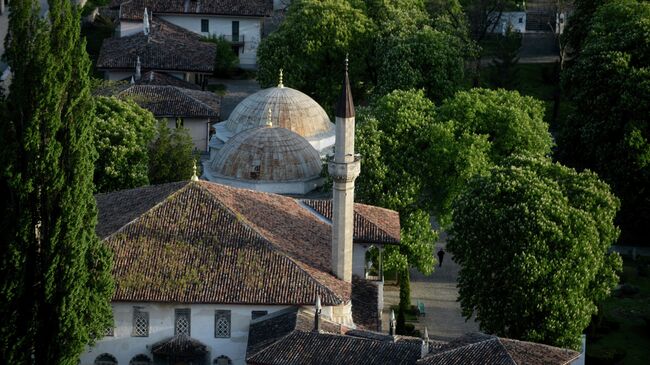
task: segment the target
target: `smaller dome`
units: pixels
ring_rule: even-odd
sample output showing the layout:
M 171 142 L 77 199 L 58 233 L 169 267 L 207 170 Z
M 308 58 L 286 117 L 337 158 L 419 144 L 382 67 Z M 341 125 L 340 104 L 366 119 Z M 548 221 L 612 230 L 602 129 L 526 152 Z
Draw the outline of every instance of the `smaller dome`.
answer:
M 322 163 L 319 154 L 308 141 L 296 133 L 284 128 L 274 127 L 260 127 L 246 130 L 233 136 L 214 157 L 210 163 L 211 175 L 218 179 L 223 178 L 256 182 L 280 182 L 303 181 L 319 179 L 322 167 Z

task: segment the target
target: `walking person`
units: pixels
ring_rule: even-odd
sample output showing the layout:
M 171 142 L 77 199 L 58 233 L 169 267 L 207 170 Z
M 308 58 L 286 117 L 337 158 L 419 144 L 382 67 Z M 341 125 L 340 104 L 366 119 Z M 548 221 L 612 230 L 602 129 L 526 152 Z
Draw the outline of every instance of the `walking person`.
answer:
M 443 266 L 442 265 L 445 253 L 443 249 L 441 247 L 437 253 L 437 254 L 439 261 L 439 267 Z

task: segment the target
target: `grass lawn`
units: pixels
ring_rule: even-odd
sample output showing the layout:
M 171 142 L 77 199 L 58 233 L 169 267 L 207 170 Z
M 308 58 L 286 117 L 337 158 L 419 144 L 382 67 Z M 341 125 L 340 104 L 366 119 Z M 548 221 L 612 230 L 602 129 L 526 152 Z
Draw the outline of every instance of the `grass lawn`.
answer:
M 621 276 L 621 282 L 625 282 L 639 289 L 637 294 L 613 296 L 607 299 L 602 305 L 602 319 L 601 326 L 595 326 L 588 331 L 587 342 L 587 348 L 588 364 L 620 363 L 627 365 L 647 365 L 650 361 L 650 321 L 650 306 L 650 276 L 640 276 L 637 267 L 638 263 L 631 260 L 625 260 L 624 272 Z M 622 362 L 615 362 L 608 358 L 615 355 L 623 356 Z M 650 263 L 649 258 L 644 259 Z

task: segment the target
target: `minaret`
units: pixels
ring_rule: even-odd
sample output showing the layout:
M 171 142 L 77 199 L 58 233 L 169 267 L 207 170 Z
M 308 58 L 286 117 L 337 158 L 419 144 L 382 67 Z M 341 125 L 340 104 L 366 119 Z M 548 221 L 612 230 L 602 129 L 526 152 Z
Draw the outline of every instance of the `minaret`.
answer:
M 334 158 L 329 162 L 328 170 L 333 179 L 332 245 L 332 272 L 340 279 L 347 282 L 352 282 L 352 265 L 353 247 L 352 243 L 354 215 L 354 182 L 360 171 L 360 163 L 359 158 L 355 157 L 354 145 L 355 131 L 355 113 L 348 75 L 348 61 L 346 56 L 342 95 L 339 99 L 336 111 L 336 137 Z

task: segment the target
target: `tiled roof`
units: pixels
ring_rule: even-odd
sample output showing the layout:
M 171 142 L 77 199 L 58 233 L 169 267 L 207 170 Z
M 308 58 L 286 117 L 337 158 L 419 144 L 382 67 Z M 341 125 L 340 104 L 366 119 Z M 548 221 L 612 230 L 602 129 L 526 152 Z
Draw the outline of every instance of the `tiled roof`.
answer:
M 151 346 L 151 350 L 154 355 L 163 355 L 186 356 L 191 356 L 199 354 L 207 354 L 208 352 L 207 346 L 199 341 L 187 335 L 176 335 L 176 336 L 157 342 Z
M 114 251 L 114 275 L 117 287 L 113 299 L 119 301 L 297 305 L 314 303 L 318 293 L 325 305 L 337 305 L 350 301 L 350 284 L 341 281 L 329 273 L 329 245 L 309 236 L 319 231 L 328 231 L 327 226 L 302 209 L 295 210 L 297 203 L 291 198 L 236 189 L 206 182 L 176 183 L 104 194 L 98 197 L 99 212 L 109 209 L 119 216 L 100 213 L 97 230 L 105 235 L 132 217 L 138 217 L 108 236 L 105 241 Z M 178 189 L 165 198 L 155 190 L 170 192 L 172 186 Z M 278 226 L 271 229 L 271 216 L 282 217 L 275 220 Z M 143 214 L 132 213 L 130 207 L 139 212 L 150 206 Z M 253 212 L 261 212 L 262 216 L 256 216 Z M 129 206 L 124 209 L 119 202 Z M 292 220 L 282 222 L 282 218 Z
M 536 343 L 513 340 L 479 333 L 472 333 L 460 337 L 434 350 L 432 354 L 418 361 L 417 365 L 447 365 L 451 364 L 482 365 L 565 365 L 576 359 L 580 354 L 574 351 Z
M 206 91 L 186 89 L 174 86 L 146 85 L 132 85 L 119 92 L 116 96 L 123 99 L 127 98 L 132 99 L 140 106 L 150 111 L 157 117 L 203 117 L 207 118 L 218 119 L 220 115 L 220 106 L 221 100 L 216 94 Z
M 147 85 L 170 86 L 174 86 L 179 87 L 185 89 L 197 90 L 201 90 L 200 86 L 196 84 L 185 81 L 167 74 L 163 72 L 149 71 L 141 75 L 142 76 L 140 80 L 134 80 L 135 85 Z M 130 82 L 131 77 L 123 80 L 124 81 Z
M 259 365 L 326 364 L 353 364 L 357 365 L 380 364 L 414 364 L 421 355 L 421 341 L 405 341 L 398 337 L 378 340 L 357 336 L 350 336 L 343 334 L 347 329 L 336 325 L 326 320 L 321 320 L 321 332 L 314 332 L 314 314 L 296 308 L 288 310 L 277 316 L 263 317 L 250 325 L 247 353 L 247 363 Z
M 190 14 L 240 16 L 262 17 L 271 15 L 273 8 L 273 0 L 214 0 L 208 1 L 186 0 L 132 0 L 128 1 L 123 1 L 120 10 L 120 18 L 124 20 L 142 20 L 145 7 L 155 14 Z
M 399 216 L 397 212 L 379 207 L 356 203 L 354 206 L 355 211 L 354 218 L 354 242 L 377 243 L 396 244 L 400 242 L 400 229 Z M 303 200 L 303 202 L 324 217 L 331 221 L 332 217 L 332 200 Z
M 142 32 L 124 37 L 104 39 L 97 62 L 97 68 L 101 70 L 117 69 L 122 70 L 134 70 L 138 56 L 140 58 L 142 70 L 183 71 L 194 72 L 211 73 L 214 69 L 216 53 L 216 44 L 202 41 L 200 36 L 192 32 L 153 16 L 152 16 L 149 35 L 146 35 Z
M 378 287 L 373 282 L 355 277 L 353 277 L 352 288 L 352 313 L 354 323 L 360 328 L 372 331 L 381 331 L 380 314 L 380 308 L 378 308 Z

